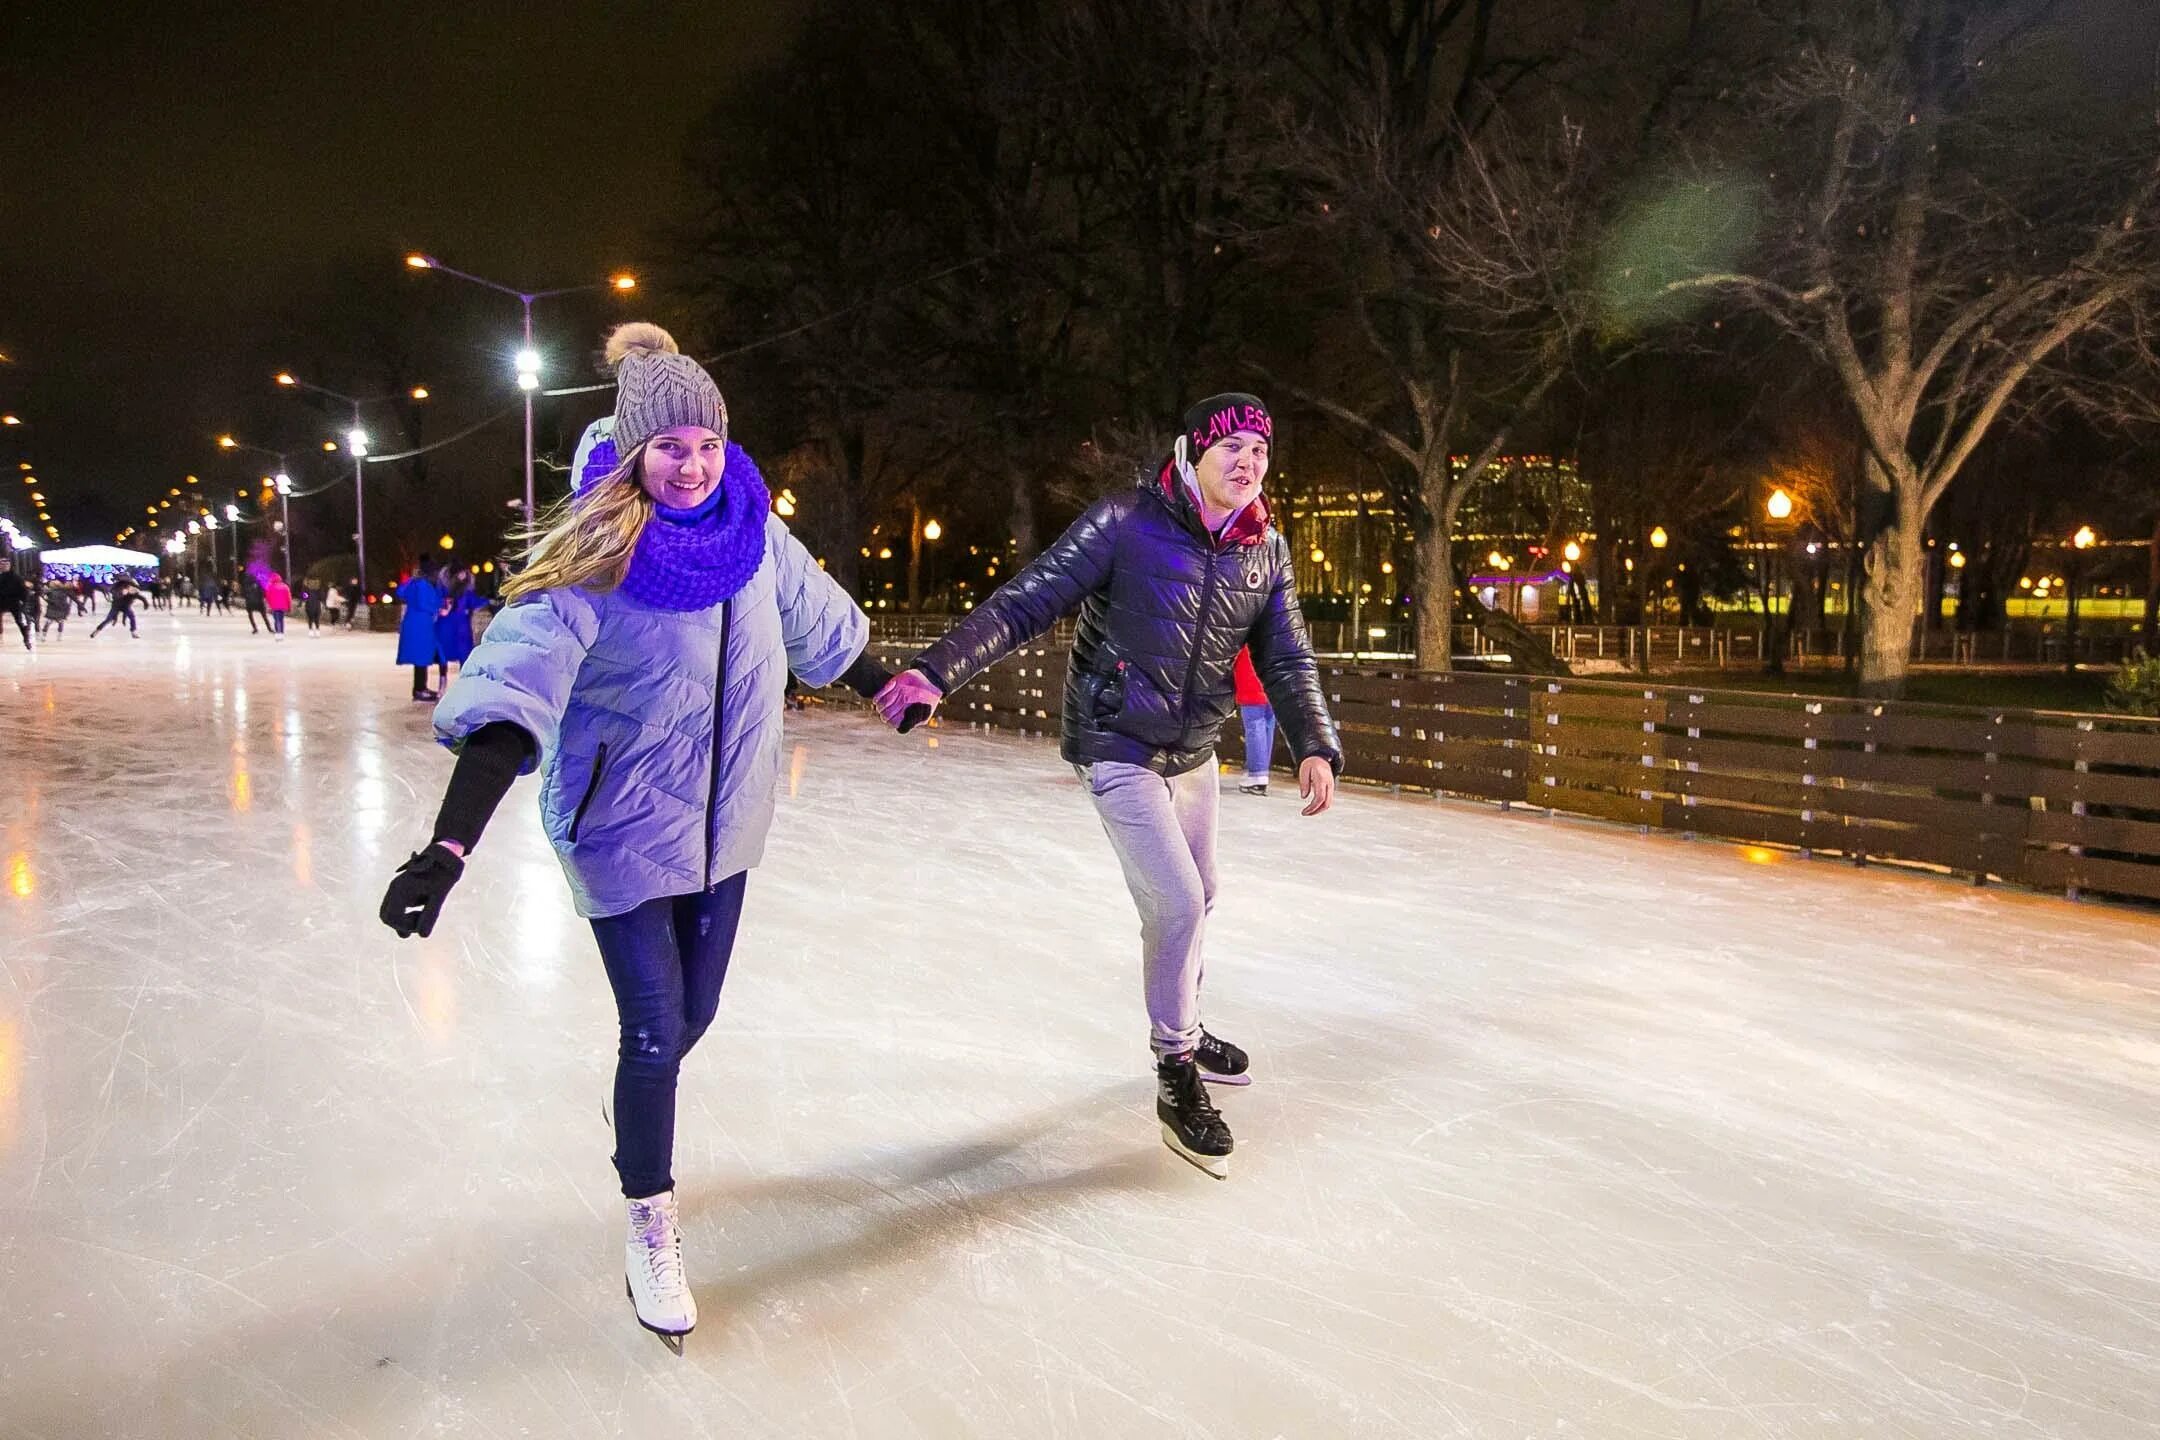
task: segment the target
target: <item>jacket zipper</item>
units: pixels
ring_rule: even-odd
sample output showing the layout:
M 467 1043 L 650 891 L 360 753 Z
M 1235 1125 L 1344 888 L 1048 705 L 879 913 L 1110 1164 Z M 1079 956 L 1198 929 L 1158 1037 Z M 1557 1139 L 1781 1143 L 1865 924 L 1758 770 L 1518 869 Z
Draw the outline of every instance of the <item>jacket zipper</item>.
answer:
M 705 817 L 705 839 L 704 888 L 710 889 L 714 882 L 712 874 L 716 848 L 715 832 L 723 750 L 725 685 L 728 667 L 728 646 L 732 609 L 732 602 L 723 602 L 715 691 L 710 780 Z
M 608 745 L 603 741 L 598 748 L 592 766 L 587 788 L 574 813 L 567 835 L 568 841 L 574 843 L 577 839 L 582 822 L 595 797 L 604 772 L 608 751 Z
M 1193 644 L 1181 690 L 1178 711 L 1181 731 L 1188 718 L 1190 697 L 1200 655 L 1217 575 L 1216 561 L 1217 553 L 1211 546 L 1205 556 L 1207 571 L 1193 635 Z

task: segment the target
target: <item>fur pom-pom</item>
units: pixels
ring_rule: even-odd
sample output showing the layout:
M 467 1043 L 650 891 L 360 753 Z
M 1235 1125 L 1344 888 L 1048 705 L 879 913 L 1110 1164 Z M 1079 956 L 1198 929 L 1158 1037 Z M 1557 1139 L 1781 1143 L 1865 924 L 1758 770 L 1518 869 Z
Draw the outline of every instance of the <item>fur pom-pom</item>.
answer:
M 610 367 L 617 367 L 630 354 L 679 353 L 679 348 L 672 336 L 658 325 L 648 322 L 629 322 L 615 327 L 607 336 L 604 348 L 604 359 Z

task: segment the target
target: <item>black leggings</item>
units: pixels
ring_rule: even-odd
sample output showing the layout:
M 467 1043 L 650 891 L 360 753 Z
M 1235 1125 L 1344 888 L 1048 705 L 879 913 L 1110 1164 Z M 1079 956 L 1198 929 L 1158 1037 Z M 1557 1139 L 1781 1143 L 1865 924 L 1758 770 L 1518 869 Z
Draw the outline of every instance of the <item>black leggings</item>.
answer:
M 679 1065 L 713 1021 L 737 933 L 748 872 L 738 872 L 707 892 L 649 900 L 626 914 L 591 921 L 618 1008 L 619 1042 L 612 1108 L 617 1144 L 614 1160 L 626 1198 L 647 1198 L 673 1188 L 672 1160 Z

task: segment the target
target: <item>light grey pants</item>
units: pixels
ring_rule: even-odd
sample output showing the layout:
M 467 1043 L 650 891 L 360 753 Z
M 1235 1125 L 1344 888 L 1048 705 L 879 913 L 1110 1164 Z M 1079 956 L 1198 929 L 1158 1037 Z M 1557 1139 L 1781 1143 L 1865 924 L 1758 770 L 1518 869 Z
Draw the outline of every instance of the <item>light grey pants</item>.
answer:
M 1076 767 L 1118 856 L 1141 922 L 1145 998 L 1151 1025 L 1150 1044 L 1157 1054 L 1189 1052 L 1200 1038 L 1199 994 L 1203 972 L 1202 943 L 1216 888 L 1214 839 L 1219 793 L 1217 766 L 1211 755 L 1207 762 L 1175 777 L 1165 777 L 1139 765 L 1111 761 Z

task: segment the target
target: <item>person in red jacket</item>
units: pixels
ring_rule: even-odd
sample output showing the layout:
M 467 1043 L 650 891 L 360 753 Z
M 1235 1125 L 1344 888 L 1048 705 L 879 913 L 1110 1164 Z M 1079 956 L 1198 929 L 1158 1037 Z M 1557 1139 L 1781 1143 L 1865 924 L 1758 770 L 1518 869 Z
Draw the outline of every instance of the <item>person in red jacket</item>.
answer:
M 292 606 L 292 593 L 288 583 L 281 575 L 272 571 L 263 587 L 268 617 L 274 638 L 281 642 L 284 636 L 286 620 Z
M 1276 733 L 1276 720 L 1264 686 L 1254 666 L 1248 646 L 1238 652 L 1233 671 L 1235 696 L 1242 720 L 1245 743 L 1245 771 L 1239 785 L 1240 793 L 1265 797 Z

